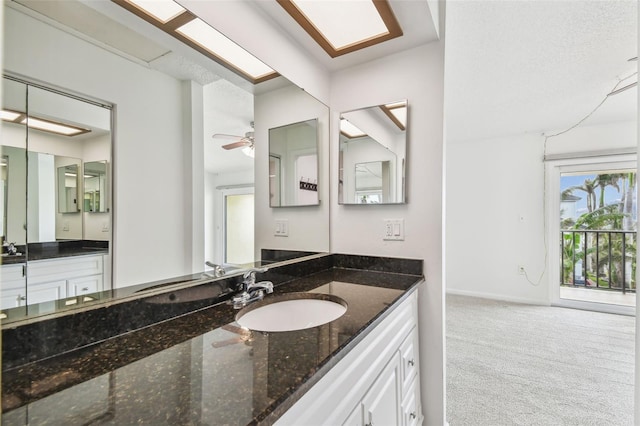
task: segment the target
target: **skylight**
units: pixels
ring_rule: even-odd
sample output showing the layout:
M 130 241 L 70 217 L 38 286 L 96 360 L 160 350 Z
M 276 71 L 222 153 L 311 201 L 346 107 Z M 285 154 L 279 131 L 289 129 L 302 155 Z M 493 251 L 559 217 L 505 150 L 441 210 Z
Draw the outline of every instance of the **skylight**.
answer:
M 335 57 L 377 44 L 402 35 L 402 31 L 387 0 L 356 0 L 346 1 L 324 0 L 276 0 L 298 23 L 331 57 Z
M 199 18 L 197 18 L 178 28 L 176 31 L 215 55 L 228 62 L 235 67 L 241 69 L 253 78 L 258 79 L 275 71 L 267 66 L 259 60 L 206 23 Z
M 128 1 L 163 23 L 167 22 L 185 11 L 185 9 L 174 1 L 172 0 L 128 0 Z
M 206 56 L 222 65 L 254 84 L 279 76 L 279 74 L 205 22 L 172 0 L 111 0 L 115 3 L 148 22 Z
M 356 126 L 347 120 L 343 118 L 340 122 L 340 132 L 349 138 L 354 138 L 363 137 L 367 135 Z

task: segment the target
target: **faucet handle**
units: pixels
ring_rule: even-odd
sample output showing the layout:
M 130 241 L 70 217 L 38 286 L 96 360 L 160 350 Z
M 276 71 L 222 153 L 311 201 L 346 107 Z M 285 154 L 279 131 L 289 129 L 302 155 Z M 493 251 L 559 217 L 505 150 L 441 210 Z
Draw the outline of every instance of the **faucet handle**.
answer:
M 255 280 L 255 273 L 258 272 L 262 273 L 268 271 L 268 267 L 257 267 L 255 268 L 251 268 L 245 271 L 243 275 L 243 278 L 248 279 L 246 278 L 251 278 L 254 282 Z

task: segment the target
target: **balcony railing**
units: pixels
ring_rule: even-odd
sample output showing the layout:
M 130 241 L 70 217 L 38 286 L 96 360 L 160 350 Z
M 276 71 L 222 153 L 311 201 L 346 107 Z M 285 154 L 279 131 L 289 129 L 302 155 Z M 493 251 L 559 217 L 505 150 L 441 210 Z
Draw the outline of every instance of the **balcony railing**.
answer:
M 561 285 L 568 286 L 590 288 L 596 288 L 625 292 L 635 292 L 636 288 L 636 231 L 594 230 L 561 230 Z

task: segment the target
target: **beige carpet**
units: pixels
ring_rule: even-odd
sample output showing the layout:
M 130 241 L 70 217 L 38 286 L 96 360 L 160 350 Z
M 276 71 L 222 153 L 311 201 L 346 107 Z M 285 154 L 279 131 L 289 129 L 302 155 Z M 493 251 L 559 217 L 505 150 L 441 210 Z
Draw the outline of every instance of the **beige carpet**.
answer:
M 633 386 L 635 318 L 631 317 L 560 308 L 535 306 L 451 295 L 447 295 L 446 309 L 447 343 L 447 419 L 450 426 L 477 425 L 488 426 L 511 425 L 633 425 Z

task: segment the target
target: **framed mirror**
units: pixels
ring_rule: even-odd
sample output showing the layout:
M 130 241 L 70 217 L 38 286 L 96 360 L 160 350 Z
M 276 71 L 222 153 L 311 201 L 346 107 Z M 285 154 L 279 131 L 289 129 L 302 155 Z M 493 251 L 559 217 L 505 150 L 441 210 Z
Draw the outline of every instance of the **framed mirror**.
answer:
M 406 202 L 405 195 L 406 158 L 407 146 L 406 139 L 408 102 L 403 100 L 340 113 L 340 126 L 339 179 L 338 198 L 340 204 L 402 204 Z
M 318 189 L 318 118 L 303 121 L 269 129 L 269 193 L 270 207 L 280 207 L 311 206 L 319 204 Z
M 79 178 L 78 176 L 79 164 L 71 164 L 57 167 L 57 177 L 58 213 L 76 213 L 80 211 L 79 207 L 78 198 Z
M 83 211 L 87 213 L 104 213 L 108 211 L 107 203 L 108 199 L 107 161 L 92 161 L 84 163 L 84 170 L 83 174 L 84 186 Z

